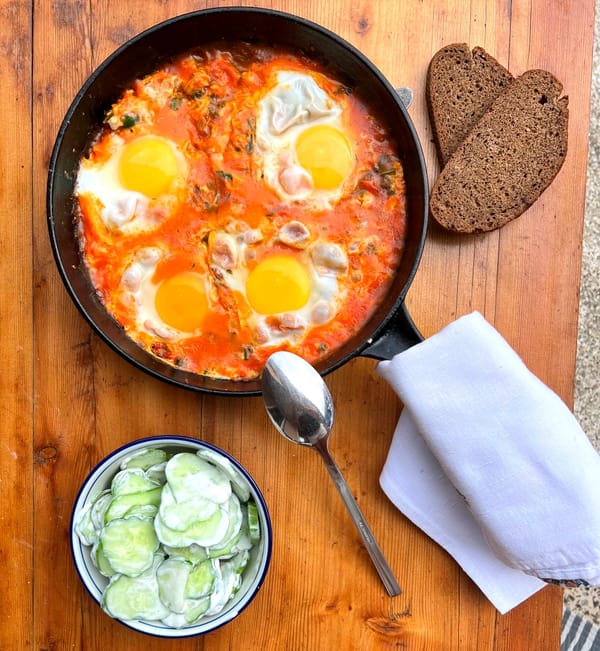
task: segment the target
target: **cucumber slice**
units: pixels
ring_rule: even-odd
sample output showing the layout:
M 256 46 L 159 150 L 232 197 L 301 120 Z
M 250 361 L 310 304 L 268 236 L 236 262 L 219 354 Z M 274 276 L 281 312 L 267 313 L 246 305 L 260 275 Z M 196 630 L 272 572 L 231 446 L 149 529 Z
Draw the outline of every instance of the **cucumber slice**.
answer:
M 196 572 L 196 579 L 192 578 L 192 584 L 198 584 L 199 576 L 196 568 L 192 569 L 192 565 L 186 561 L 168 558 L 163 561 L 157 570 L 157 579 L 160 597 L 163 602 L 170 610 L 171 614 L 163 619 L 163 623 L 179 628 L 186 626 L 195 621 L 210 607 L 210 599 L 208 595 L 213 583 L 209 584 L 207 594 L 198 594 L 197 597 L 188 593 L 188 585 L 190 578 Z M 198 567 L 205 566 L 202 562 Z M 211 562 L 206 562 L 209 566 Z
M 212 558 L 219 558 L 222 560 L 227 560 L 239 552 L 246 550 L 250 550 L 254 544 L 250 538 L 248 524 L 247 505 L 243 503 L 240 507 L 242 516 L 242 520 L 240 528 L 237 535 L 227 544 L 216 545 L 207 549 L 208 556 Z
M 113 497 L 124 495 L 140 493 L 149 490 L 155 489 L 159 484 L 148 479 L 144 471 L 139 468 L 134 468 L 119 471 L 112 480 L 111 489 Z
M 165 470 L 167 481 L 170 486 L 177 501 L 184 501 L 199 496 L 221 504 L 227 501 L 232 493 L 231 482 L 224 472 L 207 461 L 192 453 L 183 452 L 175 455 L 168 461 Z
M 109 506 L 112 500 L 112 494 L 109 488 L 105 491 L 102 492 L 94 502 L 91 509 L 91 518 L 98 535 L 99 536 L 104 524 L 105 513 Z
M 230 564 L 233 571 L 241 575 L 247 565 L 250 558 L 249 550 L 246 549 L 239 552 L 226 563 Z
M 153 527 L 153 520 L 131 517 L 113 520 L 106 524 L 100 535 L 100 539 L 105 557 L 115 572 L 130 576 L 136 576 L 142 573 L 152 566 L 155 553 L 160 545 Z
M 152 504 L 143 504 L 139 505 L 134 505 L 127 510 L 123 517 L 126 518 L 131 517 L 148 518 L 153 519 L 156 515 L 158 511 L 158 507 Z
M 258 542 L 260 539 L 260 524 L 258 514 L 258 510 L 256 505 L 253 501 L 249 501 L 246 506 L 247 510 L 248 523 L 248 527 L 250 538 L 252 542 Z
M 99 535 L 98 531 L 94 525 L 91 514 L 93 503 L 88 503 L 79 517 L 75 529 L 79 539 L 85 545 L 93 545 L 98 542 Z
M 183 560 L 166 558 L 157 569 L 156 575 L 160 598 L 164 605 L 171 611 L 177 613 L 183 613 L 185 609 L 185 590 L 188 577 L 192 569 L 191 564 Z
M 191 545 L 195 541 L 189 541 L 189 538 L 186 533 L 177 531 L 166 526 L 163 521 L 159 511 L 154 519 L 154 526 L 155 532 L 160 543 L 164 547 L 171 547 L 182 548 Z
M 215 579 L 213 591 L 210 596 L 210 605 L 205 614 L 207 616 L 218 614 L 239 589 L 241 585 L 242 577 L 234 571 L 231 565 L 224 562 L 219 565 L 218 575 Z
M 204 615 L 210 606 L 210 597 L 204 597 L 196 600 L 186 600 L 186 609 L 184 612 L 184 617 L 188 626 L 194 623 Z
M 169 614 L 160 621 L 165 625 L 170 628 L 176 629 L 180 629 L 189 625 L 184 615 L 180 613 L 169 612 Z
M 120 466 L 122 470 L 130 468 L 141 468 L 142 470 L 146 470 L 152 466 L 167 461 L 168 457 L 167 453 L 163 449 L 157 448 L 147 448 L 134 453 L 122 461 Z
M 208 558 L 225 560 L 232 557 L 234 555 L 239 551 L 238 546 L 243 536 L 241 529 L 237 535 L 224 546 L 213 547 L 207 548 L 207 554 Z M 249 536 L 245 538 L 249 541 Z
M 190 599 L 198 599 L 204 597 L 209 596 L 212 591 L 217 573 L 215 569 L 215 561 L 207 560 L 196 565 L 190 572 L 187 577 L 184 593 L 185 598 Z
M 163 618 L 162 623 L 173 628 L 182 628 L 190 625 L 196 622 L 206 611 L 210 604 L 210 597 L 205 597 L 197 600 L 186 600 L 185 605 L 185 609 L 183 613 L 171 613 L 165 618 Z
M 204 547 L 219 543 L 223 538 L 227 531 L 229 523 L 229 518 L 225 509 L 218 508 L 213 515 L 203 521 L 196 521 L 189 527 L 183 531 L 177 531 L 167 526 L 164 522 L 159 512 L 154 520 L 154 527 L 159 541 L 164 545 L 172 547 L 185 547 L 194 544 Z
M 226 505 L 227 511 L 229 518 L 229 523 L 228 528 L 222 540 L 217 544 L 210 546 L 208 552 L 211 557 L 219 556 L 219 552 L 229 547 L 231 547 L 235 540 L 239 540 L 241 527 L 243 520 L 243 512 L 238 497 L 233 492 Z
M 91 554 L 91 559 L 95 566 L 102 575 L 109 578 L 116 574 L 116 573 L 106 558 L 101 544 L 99 541 L 92 547 Z
M 162 520 L 167 527 L 176 531 L 184 531 L 190 527 L 194 522 L 206 520 L 212 516 L 216 512 L 219 507 L 217 503 L 206 499 L 201 496 L 197 496 L 177 502 L 169 484 L 166 484 L 162 490 L 159 510 Z
M 192 542 L 205 547 L 209 547 L 213 545 L 220 544 L 227 532 L 229 525 L 229 515 L 225 509 L 219 508 L 211 517 L 203 521 L 198 521 L 191 525 L 186 531 L 190 537 Z
M 123 620 L 144 620 L 149 621 L 160 620 L 168 616 L 170 611 L 162 602 L 159 596 L 158 583 L 156 577 L 156 569 L 162 561 L 162 556 L 157 554 L 149 569 L 136 577 L 131 577 L 121 574 L 115 575 L 110 581 L 103 594 L 102 607 L 112 617 Z
M 218 558 L 221 560 L 228 560 L 239 552 L 252 549 L 253 544 L 246 530 L 242 529 L 239 534 L 229 545 L 222 549 L 215 549 L 214 547 L 207 549 L 209 558 Z
M 231 482 L 234 491 L 242 502 L 247 502 L 250 497 L 250 486 L 247 480 L 231 462 L 230 460 L 209 449 L 202 449 L 195 452 L 198 456 L 210 462 L 225 473 Z
M 186 547 L 171 547 L 163 544 L 163 548 L 165 552 L 169 557 L 182 559 L 188 561 L 194 565 L 207 559 L 208 555 L 206 548 L 195 544 L 193 544 Z
M 166 476 L 165 474 L 166 462 L 161 462 L 150 467 L 145 471 L 148 479 L 162 486 L 166 483 Z
M 158 507 L 161 499 L 162 487 L 155 485 L 154 488 L 140 492 L 121 494 L 113 497 L 104 517 L 105 524 L 112 520 L 124 517 L 133 506 L 151 505 Z

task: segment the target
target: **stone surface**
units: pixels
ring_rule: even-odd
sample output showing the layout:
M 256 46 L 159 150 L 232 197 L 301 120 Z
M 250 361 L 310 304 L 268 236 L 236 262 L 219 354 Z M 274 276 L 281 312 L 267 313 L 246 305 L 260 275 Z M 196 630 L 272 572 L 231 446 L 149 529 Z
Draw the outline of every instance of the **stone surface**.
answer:
M 574 412 L 583 428 L 598 451 L 600 451 L 600 229 L 600 11 L 600 1 L 596 0 L 596 9 L 589 143 L 589 149 L 582 268 Z M 600 587 L 583 587 L 564 590 L 564 606 L 600 626 Z

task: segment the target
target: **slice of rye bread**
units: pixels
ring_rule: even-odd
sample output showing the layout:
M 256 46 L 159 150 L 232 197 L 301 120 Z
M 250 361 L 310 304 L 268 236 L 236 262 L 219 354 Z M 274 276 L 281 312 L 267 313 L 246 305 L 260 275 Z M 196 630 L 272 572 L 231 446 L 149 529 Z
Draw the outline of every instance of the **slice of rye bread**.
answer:
M 444 166 L 452 154 L 496 98 L 513 80 L 513 75 L 481 47 L 476 47 L 471 51 L 466 43 L 450 44 L 436 52 L 429 65 L 426 80 L 426 99 L 440 166 Z
M 456 150 L 437 178 L 430 197 L 430 213 L 440 225 L 449 230 L 466 233 L 489 231 L 500 227 L 523 213 L 540 195 L 552 181 L 560 169 L 566 156 L 568 137 L 568 96 L 560 97 L 562 85 L 551 73 L 541 70 L 530 70 L 517 78 L 502 92 Z

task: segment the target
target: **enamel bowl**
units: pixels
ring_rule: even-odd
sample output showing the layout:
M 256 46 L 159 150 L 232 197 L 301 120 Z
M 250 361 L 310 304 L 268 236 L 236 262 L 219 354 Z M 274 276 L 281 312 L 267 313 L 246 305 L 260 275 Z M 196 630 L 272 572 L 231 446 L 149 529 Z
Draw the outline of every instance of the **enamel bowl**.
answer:
M 103 593 L 109 581 L 96 567 L 91 557 L 92 545 L 84 544 L 77 531 L 77 526 L 88 504 L 104 491 L 110 488 L 113 477 L 119 471 L 124 460 L 149 448 L 160 448 L 170 453 L 206 451 L 223 459 L 237 470 L 257 508 L 260 539 L 251 549 L 249 559 L 242 573 L 241 586 L 219 613 L 211 616 L 203 616 L 193 624 L 179 628 L 168 626 L 160 621 L 117 620 L 134 630 L 154 636 L 168 638 L 179 638 L 205 634 L 235 620 L 256 596 L 264 581 L 269 567 L 272 547 L 272 533 L 270 517 L 262 493 L 246 469 L 226 452 L 210 444 L 196 439 L 180 436 L 161 436 L 136 440 L 112 452 L 95 467 L 84 482 L 75 501 L 71 517 L 70 540 L 73 559 L 82 582 L 93 599 L 101 606 Z

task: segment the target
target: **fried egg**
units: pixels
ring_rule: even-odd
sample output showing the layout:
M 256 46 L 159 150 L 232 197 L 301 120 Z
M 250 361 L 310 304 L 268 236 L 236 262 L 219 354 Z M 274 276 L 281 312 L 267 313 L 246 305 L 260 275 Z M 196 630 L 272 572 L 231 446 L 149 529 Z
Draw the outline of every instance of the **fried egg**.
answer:
M 300 248 L 293 245 L 274 247 L 275 243 L 281 243 L 280 233 L 287 231 L 285 224 L 271 241 L 263 242 L 264 246 L 257 249 L 252 247 L 242 233 L 235 236 L 225 232 L 212 232 L 209 241 L 209 263 L 217 282 L 225 286 L 235 296 L 240 320 L 252 333 L 256 345 L 274 345 L 286 341 L 293 342 L 303 337 L 310 328 L 330 321 L 336 315 L 347 291 L 340 281 L 346 273 L 348 264 L 347 257 L 339 245 L 321 240 Z
M 311 75 L 281 70 L 277 75 L 277 84 L 258 102 L 258 114 L 256 122 L 256 155 L 260 159 L 259 166 L 266 182 L 284 201 L 303 201 L 317 209 L 330 208 L 342 195 L 355 165 L 355 158 L 351 143 L 345 131 L 342 118 L 342 106 L 336 102 L 320 87 Z
M 207 272 L 196 271 L 197 264 L 192 267 L 187 260 L 183 261 L 167 257 L 158 247 L 148 247 L 138 251 L 135 258 L 122 275 L 121 284 L 121 301 L 132 316 L 131 328 L 170 342 L 176 341 L 200 334 L 209 308 L 209 295 L 210 289 Z
M 89 196 L 98 206 L 99 217 L 107 228 L 129 234 L 149 230 L 172 213 L 182 199 L 187 175 L 186 159 L 176 145 L 169 139 L 156 135 L 143 135 L 128 141 L 113 133 L 107 142 L 108 157 L 102 161 L 88 158 L 81 161 L 75 188 L 76 196 Z

